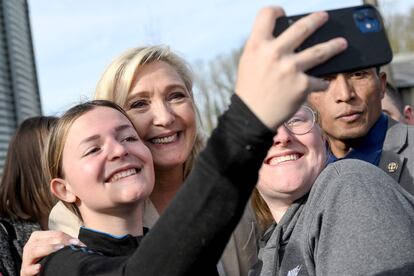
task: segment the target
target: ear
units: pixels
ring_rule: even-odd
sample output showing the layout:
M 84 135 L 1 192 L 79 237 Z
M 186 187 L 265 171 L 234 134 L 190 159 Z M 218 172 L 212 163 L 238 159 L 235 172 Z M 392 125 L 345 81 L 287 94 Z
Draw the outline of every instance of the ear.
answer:
M 385 72 L 380 72 L 379 76 L 380 86 L 380 95 L 381 99 L 383 99 L 385 94 L 387 81 L 387 76 Z
M 52 193 L 61 200 L 65 202 L 72 203 L 76 202 L 76 196 L 72 191 L 72 189 L 69 183 L 65 180 L 61 178 L 55 178 L 51 180 L 50 187 Z
M 410 105 L 406 105 L 404 108 L 404 116 L 405 120 L 408 125 L 414 125 L 414 116 L 412 108 Z

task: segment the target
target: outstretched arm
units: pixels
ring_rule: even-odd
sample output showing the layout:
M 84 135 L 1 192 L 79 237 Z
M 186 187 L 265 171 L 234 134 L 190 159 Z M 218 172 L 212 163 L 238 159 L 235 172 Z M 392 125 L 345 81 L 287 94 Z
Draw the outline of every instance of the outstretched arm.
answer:
M 347 47 L 344 39 L 337 39 L 321 44 L 299 53 L 293 52 L 304 40 L 327 20 L 327 14 L 323 12 L 313 14 L 299 21 L 276 39 L 271 35 L 277 17 L 283 15 L 281 8 L 265 8 L 258 15 L 252 32 L 241 58 L 235 95 L 229 109 L 221 118 L 217 127 L 213 133 L 205 150 L 200 155 L 196 165 L 179 194 L 142 243 L 138 251 L 145 252 L 148 259 L 137 259 L 136 267 L 142 268 L 145 275 L 199 275 L 206 272 L 206 268 L 215 266 L 230 236 L 242 214 L 247 201 L 256 182 L 259 169 L 275 134 L 269 130 L 276 130 L 282 122 L 297 110 L 310 91 L 327 89 L 327 82 L 305 75 L 304 71 L 326 60 Z M 162 250 L 157 250 L 153 244 L 162 245 Z M 146 265 L 147 260 L 151 260 L 152 266 Z

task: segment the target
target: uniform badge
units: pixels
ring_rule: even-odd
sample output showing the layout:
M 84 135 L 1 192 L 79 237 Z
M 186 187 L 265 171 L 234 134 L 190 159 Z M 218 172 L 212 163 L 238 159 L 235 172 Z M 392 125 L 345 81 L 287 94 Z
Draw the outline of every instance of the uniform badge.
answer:
M 396 172 L 398 168 L 398 164 L 395 162 L 391 162 L 387 165 L 389 166 L 387 167 L 389 172 L 391 173 Z

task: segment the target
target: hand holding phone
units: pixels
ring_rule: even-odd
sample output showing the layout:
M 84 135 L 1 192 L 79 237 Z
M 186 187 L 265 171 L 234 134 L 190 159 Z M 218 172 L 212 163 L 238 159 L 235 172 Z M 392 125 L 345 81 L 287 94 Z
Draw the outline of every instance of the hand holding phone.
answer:
M 386 36 L 382 19 L 378 11 L 372 5 L 362 5 L 353 7 L 331 10 L 327 11 L 329 15 L 328 21 L 312 35 L 304 41 L 295 51 L 301 51 L 316 44 L 327 41 L 335 37 L 344 37 L 348 43 L 348 48 L 340 54 L 322 64 L 307 71 L 308 74 L 319 77 L 344 72 L 354 71 L 365 68 L 380 66 L 389 63 L 392 59 L 392 53 L 387 36 Z M 281 17 L 277 19 L 273 35 L 277 37 L 292 24 L 307 14 L 287 17 Z
M 328 14 L 324 12 L 314 13 L 303 18 L 288 29 L 280 36 L 275 38 L 272 33 L 276 19 L 284 15 L 283 9 L 275 7 L 268 7 L 261 10 L 257 16 L 250 35 L 245 45 L 239 62 L 236 86 L 236 93 L 256 116 L 260 120 L 269 128 L 275 130 L 298 109 L 306 98 L 309 92 L 324 90 L 329 86 L 327 82 L 303 73 L 308 69 L 322 63 L 347 48 L 347 42 L 341 38 L 334 39 L 316 45 L 298 53 L 293 52 L 305 39 L 328 20 Z M 303 30 L 303 26 L 308 27 Z

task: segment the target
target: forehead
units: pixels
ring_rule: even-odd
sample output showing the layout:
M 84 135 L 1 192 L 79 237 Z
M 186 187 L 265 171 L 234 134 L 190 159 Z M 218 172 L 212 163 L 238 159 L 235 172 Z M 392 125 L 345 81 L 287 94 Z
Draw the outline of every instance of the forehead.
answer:
M 94 135 L 98 135 L 113 130 L 117 127 L 123 125 L 132 125 L 126 116 L 117 110 L 112 108 L 106 107 L 96 107 L 82 115 L 74 121 L 71 127 L 68 132 L 67 140 L 81 140 L 87 136 Z
M 183 80 L 174 67 L 167 63 L 163 61 L 155 61 L 155 62 L 142 66 L 138 71 L 135 80 L 134 89 L 140 89 L 138 90 L 150 88 L 154 86 L 166 86 L 174 84 L 181 85 L 185 86 Z

